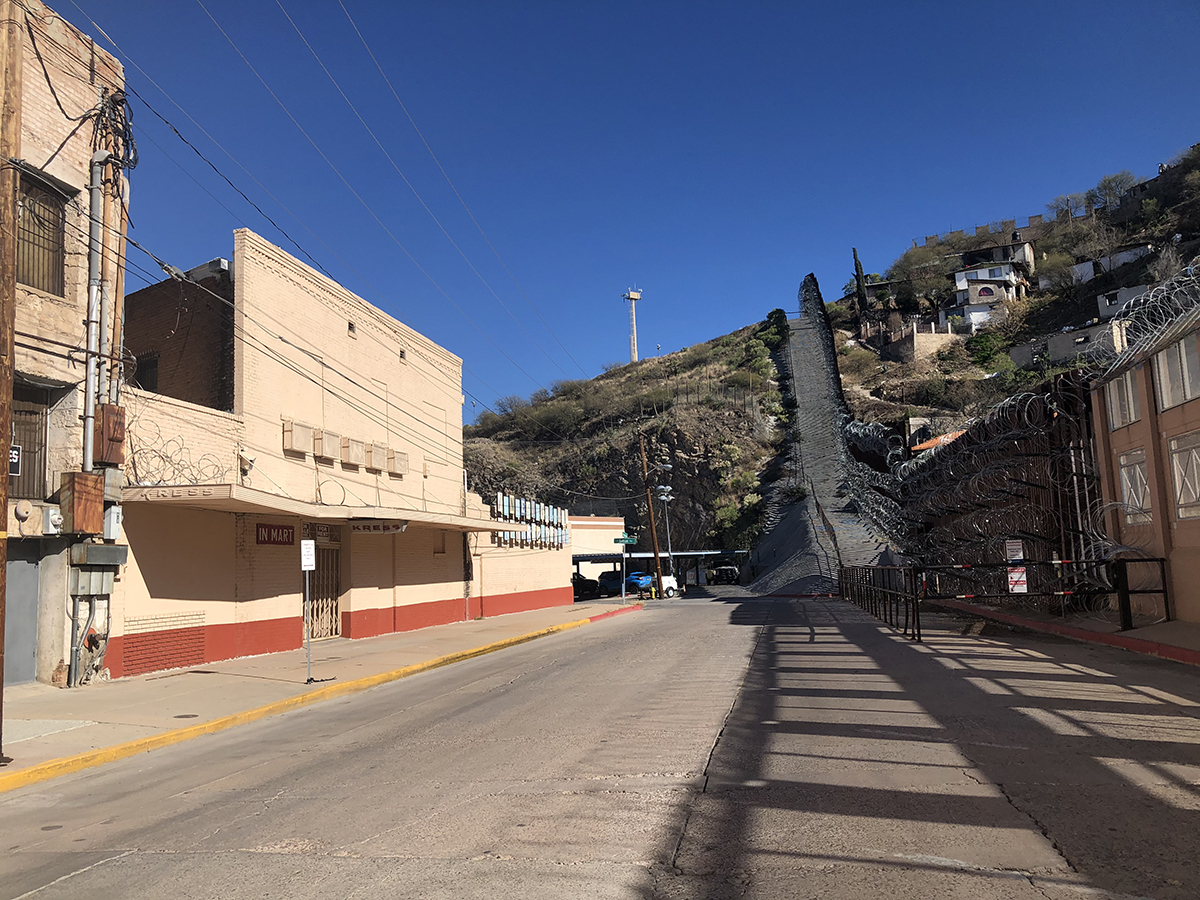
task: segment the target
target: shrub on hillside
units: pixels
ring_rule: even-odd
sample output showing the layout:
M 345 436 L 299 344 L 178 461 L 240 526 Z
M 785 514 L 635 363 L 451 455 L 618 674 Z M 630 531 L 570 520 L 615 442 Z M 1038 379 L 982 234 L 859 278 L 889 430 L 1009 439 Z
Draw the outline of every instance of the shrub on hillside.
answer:
M 878 371 L 880 364 L 878 357 L 869 351 L 852 345 L 846 344 L 839 350 L 838 368 L 842 375 L 860 380 Z

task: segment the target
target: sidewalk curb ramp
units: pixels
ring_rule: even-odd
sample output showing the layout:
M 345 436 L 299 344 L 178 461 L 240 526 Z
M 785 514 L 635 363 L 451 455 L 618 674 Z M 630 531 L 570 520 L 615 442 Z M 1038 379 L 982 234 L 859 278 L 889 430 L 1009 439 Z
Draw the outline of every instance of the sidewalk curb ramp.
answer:
M 1043 622 L 956 600 L 940 599 L 936 601 L 926 601 L 926 605 L 964 612 L 984 618 L 1034 631 L 1052 634 L 1083 642 L 1100 644 L 1192 665 L 1200 665 L 1200 651 L 1117 633 L 1102 632 L 1050 622 Z
M 464 661 L 643 608 L 642 603 L 560 624 L 385 672 L 322 687 L 291 697 L 194 725 L 170 730 L 123 743 L 45 762 L 7 773 L 0 769 L 0 794 L 27 786 L 210 734 L 325 701 L 358 693 L 417 674 Z

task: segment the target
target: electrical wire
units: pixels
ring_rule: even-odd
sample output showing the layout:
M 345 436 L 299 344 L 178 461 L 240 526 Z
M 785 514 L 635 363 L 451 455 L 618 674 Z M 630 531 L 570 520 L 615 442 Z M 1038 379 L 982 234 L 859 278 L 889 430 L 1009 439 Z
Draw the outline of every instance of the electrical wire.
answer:
M 507 360 L 519 371 L 539 387 L 545 387 L 512 357 L 480 326 L 475 322 L 399 240 L 370 205 L 350 183 L 338 167 L 321 148 L 270 86 L 233 40 L 212 15 L 201 0 L 195 0 L 242 60 L 318 154 L 392 241 L 449 303 Z
M 553 330 L 524 290 L 485 232 L 440 161 L 386 74 L 364 36 L 342 0 L 338 0 L 340 6 L 362 44 L 393 96 L 462 206 L 479 232 L 526 302 L 567 356 L 586 379 L 588 375 Z
M 360 274 L 355 270 L 305 223 L 273 194 L 242 164 L 222 145 L 208 132 L 172 97 L 134 60 L 105 32 L 103 28 L 82 9 L 76 2 L 72 0 L 72 3 L 80 12 L 113 47 L 117 52 L 158 90 L 177 108 L 216 146 L 261 189 L 323 246 L 328 251 L 387 305 L 392 305 L 384 295 Z M 154 108 L 139 94 L 131 88 L 130 91 L 158 118 L 162 121 L 212 168 L 240 194 L 245 197 L 243 192 L 209 160 L 205 157 L 189 142 L 184 138 L 181 132 Z M 463 389 L 460 381 L 457 386 L 451 385 L 447 381 L 447 388 L 455 387 L 456 392 L 465 393 L 485 408 L 495 412 L 483 400 L 476 395 Z M 473 378 L 477 380 L 487 388 L 499 396 L 499 392 L 482 378 L 463 363 L 462 369 Z M 417 348 L 413 348 L 415 352 L 429 363 L 437 377 L 441 376 L 438 366 Z M 537 422 L 541 429 L 565 442 L 571 439 Z M 306 257 L 312 258 L 308 252 L 297 244 L 296 245 Z M 532 421 L 533 419 L 522 412 L 522 416 Z M 274 224 L 270 217 L 263 213 L 264 217 Z M 78 33 L 82 33 L 68 23 L 67 24 Z M 258 211 L 263 212 L 256 205 L 252 203 Z
M 277 5 L 296 33 L 359 121 L 409 190 L 471 270 L 513 321 L 529 339 L 566 378 L 570 376 L 530 333 L 504 302 L 450 234 L 401 169 L 336 79 L 283 5 L 281 0 L 276 0 Z

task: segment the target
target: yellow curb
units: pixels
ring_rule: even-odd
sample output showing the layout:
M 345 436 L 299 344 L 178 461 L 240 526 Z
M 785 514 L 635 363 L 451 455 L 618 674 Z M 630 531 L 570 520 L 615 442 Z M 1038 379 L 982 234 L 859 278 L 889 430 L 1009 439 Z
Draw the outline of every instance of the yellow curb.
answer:
M 356 693 L 413 675 L 476 657 L 592 623 L 588 617 L 550 627 L 386 672 L 319 688 L 255 708 L 194 725 L 167 731 L 131 741 L 74 755 L 50 760 L 23 769 L 0 775 L 0 794 L 23 787 L 206 735 L 327 700 Z

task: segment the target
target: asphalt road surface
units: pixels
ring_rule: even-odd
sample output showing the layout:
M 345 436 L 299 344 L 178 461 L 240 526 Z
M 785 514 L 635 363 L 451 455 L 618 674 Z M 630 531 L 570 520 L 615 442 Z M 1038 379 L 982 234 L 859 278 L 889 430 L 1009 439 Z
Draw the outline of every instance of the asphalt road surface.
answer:
M 0 796 L 0 898 L 622 898 L 973 898 L 1153 897 L 1169 900 L 1200 897 L 1200 730 L 1198 672 L 1190 667 L 1034 636 L 970 635 L 933 627 L 919 648 L 841 601 L 763 601 L 730 587 L 718 597 L 678 600 L 313 707 Z

